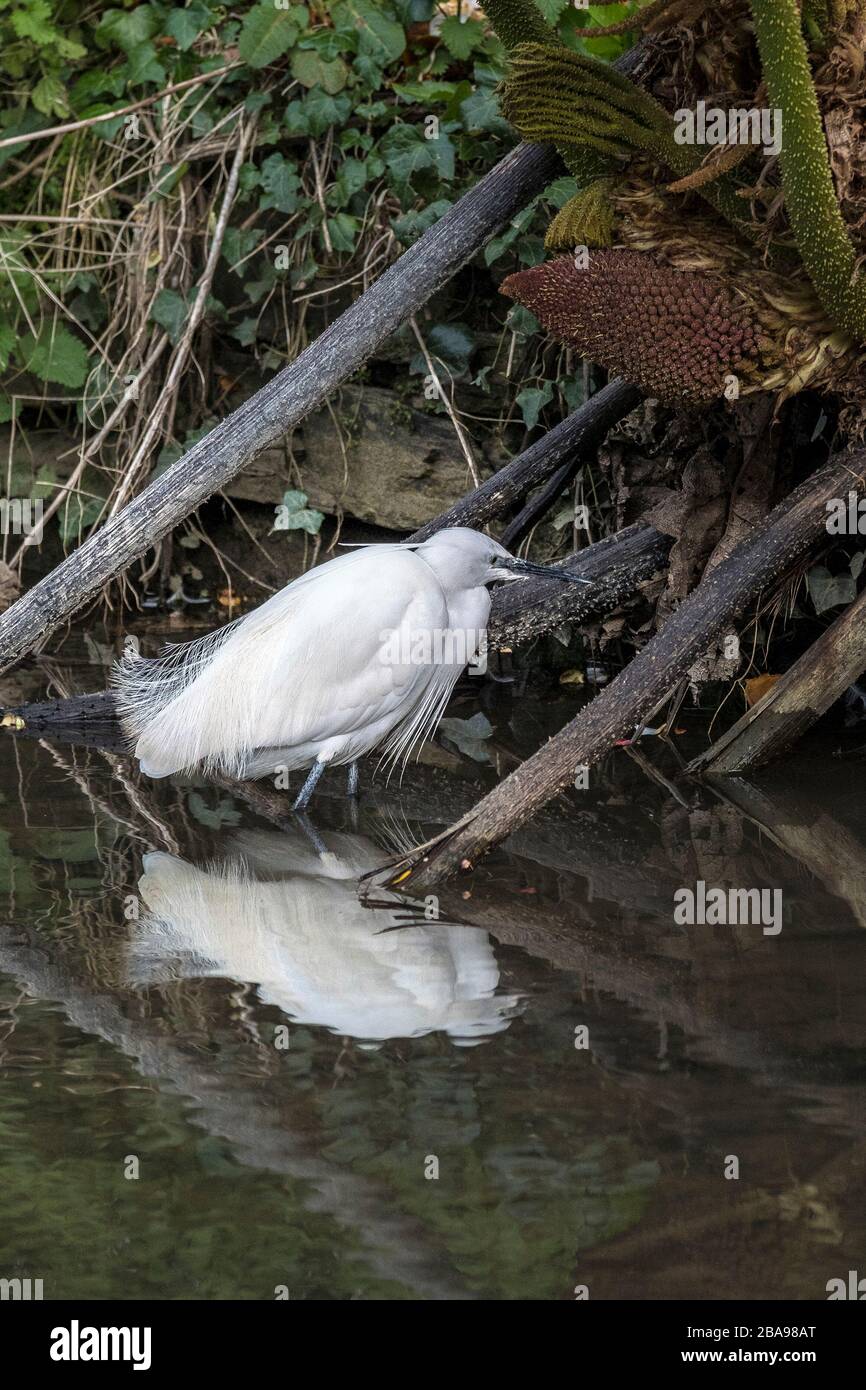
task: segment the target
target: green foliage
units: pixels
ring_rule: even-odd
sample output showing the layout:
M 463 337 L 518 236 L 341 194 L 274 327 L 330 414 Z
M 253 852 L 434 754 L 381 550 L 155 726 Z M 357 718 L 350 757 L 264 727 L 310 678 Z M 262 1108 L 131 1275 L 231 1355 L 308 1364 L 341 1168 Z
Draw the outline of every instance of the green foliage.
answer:
M 66 214 L 86 188 L 87 206 L 111 228 L 135 217 L 136 206 L 165 208 L 166 226 L 175 228 L 183 206 L 192 274 L 182 282 L 165 272 L 161 253 L 128 267 L 145 299 L 148 324 L 177 344 L 187 324 L 197 276 L 210 241 L 221 184 L 210 184 L 211 168 L 225 176 L 225 162 L 186 158 L 187 149 L 213 131 L 230 140 L 239 107 L 257 119 L 256 136 L 242 171 L 206 316 L 210 331 L 236 349 L 239 344 L 269 370 L 285 361 L 286 332 L 275 325 L 273 307 L 332 284 L 355 283 L 366 256 L 391 230 L 398 246 L 408 246 L 450 208 L 514 143 L 514 133 L 500 110 L 499 87 L 505 73 L 505 49 L 488 22 L 496 7 L 445 17 L 433 42 L 411 29 L 437 13 L 431 0 L 332 0 L 327 6 L 277 5 L 268 0 L 232 7 L 201 0 L 176 5 L 160 0 L 117 0 L 106 6 L 87 6 L 83 0 L 0 0 L 0 69 L 6 78 L 0 103 L 0 137 L 32 135 L 58 122 L 105 118 L 61 140 L 46 164 L 0 191 L 0 213 Z M 95 257 L 79 250 L 72 231 L 57 236 L 77 249 L 66 263 L 80 268 L 46 273 L 45 249 L 47 230 L 32 217 L 0 224 L 0 423 L 11 419 L 17 395 L 33 396 L 33 378 L 55 396 L 71 394 L 78 418 L 102 423 L 119 396 L 124 335 L 112 330 L 119 272 L 109 270 L 108 237 Z M 572 179 L 516 216 L 476 262 L 493 270 L 476 312 L 502 318 L 494 285 L 505 273 L 543 258 L 543 229 L 549 210 L 577 192 Z M 166 112 L 189 119 L 181 140 L 150 166 L 141 144 L 126 139 L 123 107 L 224 66 L 236 62 L 224 75 L 146 108 L 147 140 L 166 134 Z M 424 332 L 428 349 L 453 378 L 466 378 L 476 346 L 474 328 L 453 321 L 448 309 Z M 582 41 L 579 30 L 593 15 L 550 0 L 539 0 L 538 31 L 582 52 L 621 51 L 620 39 Z M 66 542 L 82 536 L 104 510 L 110 477 L 94 469 L 80 495 L 65 502 L 55 521 Z M 197 437 L 214 408 L 206 399 L 199 408 L 172 420 L 173 435 L 155 441 L 157 472 Z M 46 140 L 0 148 L 0 183 L 49 148 Z M 520 348 L 529 350 L 532 316 L 514 307 L 507 324 Z M 302 501 L 291 510 L 292 528 L 317 533 L 322 517 Z M 405 344 L 404 369 L 423 373 L 414 340 Z M 97 205 L 91 193 L 105 187 Z
M 162 289 L 156 297 L 151 312 L 152 320 L 164 328 L 172 342 L 177 342 L 182 332 L 188 313 L 188 307 L 182 296 L 172 289 Z
M 28 334 L 21 341 L 20 352 L 24 367 L 42 380 L 76 388 L 83 385 L 87 376 L 88 360 L 86 348 L 63 324 L 52 321 L 45 323 L 38 335 Z
M 674 119 L 654 98 L 613 67 L 597 59 L 557 46 L 525 43 L 515 47 L 506 88 L 504 111 L 526 140 L 555 143 L 559 149 L 584 151 L 587 147 L 614 161 L 640 150 L 652 152 L 681 178 L 698 170 L 705 154 L 701 146 L 678 144 L 674 135 Z M 730 177 L 721 177 L 699 189 L 702 196 L 731 222 L 745 226 L 750 219 Z
M 287 10 L 275 8 L 271 0 L 264 0 L 249 10 L 244 19 L 238 45 L 240 56 L 251 68 L 260 69 L 274 62 L 293 47 L 306 25 L 307 11 L 300 6 Z

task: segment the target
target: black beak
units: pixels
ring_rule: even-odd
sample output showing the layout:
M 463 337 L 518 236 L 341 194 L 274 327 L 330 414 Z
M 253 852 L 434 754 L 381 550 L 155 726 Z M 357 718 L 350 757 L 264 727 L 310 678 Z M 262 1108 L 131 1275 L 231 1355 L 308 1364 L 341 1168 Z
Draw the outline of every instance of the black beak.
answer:
M 594 581 L 576 575 L 566 570 L 536 564 L 526 560 L 514 558 L 510 558 L 501 562 L 503 567 L 520 574 L 531 574 L 558 579 L 565 582 L 587 585 Z

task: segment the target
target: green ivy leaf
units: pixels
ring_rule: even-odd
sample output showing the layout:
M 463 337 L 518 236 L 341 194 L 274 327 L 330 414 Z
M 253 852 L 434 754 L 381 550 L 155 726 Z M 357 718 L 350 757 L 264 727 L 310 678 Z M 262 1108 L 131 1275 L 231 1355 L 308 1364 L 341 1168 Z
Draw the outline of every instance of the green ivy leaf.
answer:
M 243 346 L 248 347 L 254 345 L 257 339 L 257 327 L 258 321 L 250 316 L 242 320 L 235 328 L 231 330 L 231 336 Z
M 259 174 L 261 186 L 265 195 L 258 204 L 261 209 L 272 208 L 289 215 L 297 210 L 301 188 L 301 183 L 293 163 L 285 159 L 282 154 L 275 152 L 264 160 Z
M 21 348 L 24 368 L 43 380 L 74 388 L 82 387 L 87 377 L 88 371 L 88 356 L 86 346 L 61 323 L 53 322 L 44 324 L 37 338 L 29 334 L 22 340 Z
M 352 109 L 352 102 L 346 94 L 331 95 L 323 90 L 314 88 L 309 91 L 303 102 L 308 133 L 317 136 L 324 134 L 330 127 L 342 125 L 348 118 Z
M 334 182 L 328 193 L 328 201 L 344 207 L 354 194 L 362 190 L 371 178 L 382 172 L 381 161 L 376 160 L 366 161 L 348 157 L 340 165 Z
M 45 75 L 36 85 L 31 94 L 32 103 L 37 110 L 46 115 L 54 114 L 62 118 L 69 114 L 70 108 L 65 85 L 59 78 Z
M 317 535 L 325 518 L 322 512 L 307 507 L 307 494 L 296 490 L 289 490 L 284 493 L 282 502 L 277 508 L 277 516 L 271 533 L 282 530 L 303 530 L 312 535 Z
M 434 142 L 425 140 L 422 130 L 406 123 L 394 124 L 381 139 L 379 147 L 390 180 L 398 192 L 406 193 L 412 176 L 419 171 L 435 165 L 435 156 L 431 147 Z
M 456 16 L 452 15 L 445 19 L 438 34 L 452 56 L 460 60 L 464 60 L 483 42 L 484 30 L 480 24 L 470 19 L 462 21 Z
M 299 49 L 293 53 L 291 65 L 292 75 L 306 88 L 319 87 L 328 94 L 334 95 L 344 88 L 348 79 L 349 70 L 342 59 L 338 57 L 331 61 L 324 61 L 319 54 L 313 51 Z
M 154 6 L 144 4 L 131 11 L 116 9 L 108 9 L 102 16 L 96 30 L 96 40 L 98 45 L 104 48 L 112 46 L 119 47 L 128 53 L 144 42 L 155 36 L 160 31 L 160 17 Z
M 239 40 L 239 56 L 250 66 L 257 69 L 262 68 L 274 62 L 290 49 L 298 39 L 300 31 L 291 18 L 289 11 L 276 9 L 272 3 L 264 3 L 255 6 L 245 14 Z
M 404 28 L 393 19 L 382 13 L 381 5 L 373 0 L 346 0 L 346 4 L 340 8 L 343 13 L 350 15 L 359 36 L 358 54 L 381 67 L 400 58 L 406 46 L 406 38 Z
M 185 299 L 176 290 L 165 288 L 156 296 L 150 315 L 153 321 L 164 329 L 172 343 L 176 343 L 182 334 L 189 312 Z
M 252 252 L 264 235 L 263 229 L 249 228 L 245 229 L 229 227 L 226 231 L 223 242 L 222 255 L 233 269 Z
M 166 33 L 175 39 L 179 51 L 187 51 L 201 33 L 212 24 L 214 17 L 209 7 L 195 1 L 185 9 L 171 9 L 165 25 Z
M 62 505 L 57 514 L 59 534 L 64 547 L 71 542 L 79 542 L 83 534 L 95 524 L 103 510 L 105 499 L 97 497 L 89 497 L 76 492 L 68 495 L 66 502 Z
M 150 41 L 144 41 L 129 51 L 126 72 L 126 80 L 131 87 L 152 83 L 159 86 L 163 85 L 166 79 L 165 69 L 157 59 L 156 49 Z
M 476 345 L 472 332 L 466 324 L 455 322 L 436 324 L 424 332 L 425 343 L 431 357 L 444 363 L 453 375 L 461 375 L 467 369 Z M 423 353 L 418 353 L 412 359 L 409 371 L 423 373 L 428 371 Z
M 97 69 L 81 74 L 70 90 L 70 99 L 73 109 L 80 114 L 82 107 L 93 101 L 95 97 L 108 93 L 112 97 L 118 98 L 123 92 L 123 79 L 119 71 L 109 72 L 104 69 Z
M 489 751 L 485 745 L 493 733 L 493 727 L 483 712 L 479 712 L 468 719 L 449 717 L 441 720 L 438 727 L 438 732 L 464 755 L 479 763 L 489 763 L 491 760 Z
M 526 388 L 517 395 L 516 403 L 521 410 L 526 428 L 531 429 L 537 425 L 540 413 L 544 406 L 549 403 L 553 395 L 553 383 L 547 380 L 541 388 Z
M 358 219 L 344 212 L 340 212 L 326 222 L 332 247 L 337 252 L 351 253 L 354 249 L 359 224 Z
M 808 591 L 817 615 L 843 604 L 850 604 L 857 596 L 857 587 L 855 579 L 851 573 L 845 574 L 833 575 L 825 565 L 814 565 L 806 575 Z

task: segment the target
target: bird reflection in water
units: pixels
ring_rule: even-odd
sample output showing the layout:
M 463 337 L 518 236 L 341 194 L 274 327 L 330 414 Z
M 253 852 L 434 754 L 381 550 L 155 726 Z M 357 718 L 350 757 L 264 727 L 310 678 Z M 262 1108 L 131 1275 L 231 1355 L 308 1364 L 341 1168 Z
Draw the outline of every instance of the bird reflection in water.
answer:
M 304 835 L 252 830 L 232 836 L 226 859 L 200 868 L 164 851 L 146 854 L 139 890 L 147 911 L 136 925 L 130 952 L 130 977 L 139 986 L 183 978 L 222 977 L 257 985 L 262 1002 L 277 1006 L 295 1023 L 319 1026 L 367 1045 L 443 1031 L 456 1046 L 473 1046 L 506 1029 L 521 1009 L 520 996 L 497 994 L 500 974 L 487 932 L 465 926 L 422 920 L 408 927 L 405 900 L 372 912 L 357 899 L 357 879 L 381 861 L 381 850 L 363 836 L 325 831 L 324 852 L 319 854 Z

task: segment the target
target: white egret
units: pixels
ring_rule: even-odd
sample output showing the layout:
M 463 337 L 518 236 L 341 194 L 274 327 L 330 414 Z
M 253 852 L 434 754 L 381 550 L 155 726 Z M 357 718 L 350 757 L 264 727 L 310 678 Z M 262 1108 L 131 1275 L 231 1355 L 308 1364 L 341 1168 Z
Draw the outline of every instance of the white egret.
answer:
M 349 790 L 357 791 L 357 759 L 382 744 L 389 762 L 404 761 L 435 730 L 459 675 L 483 645 L 490 609 L 488 584 L 538 573 L 573 582 L 588 583 L 579 577 L 514 558 L 503 546 L 480 532 L 460 527 L 442 530 L 423 542 L 365 546 L 308 571 L 246 616 L 201 639 L 172 648 L 155 661 L 128 654 L 116 672 L 119 709 L 144 774 L 157 778 L 198 768 L 242 779 L 272 775 L 278 770 L 311 769 L 294 807 L 303 811 L 325 765 L 350 763 Z
M 499 971 L 488 933 L 465 926 L 436 922 L 405 926 L 405 902 L 394 897 L 394 909 L 371 911 L 357 900 L 357 876 L 375 867 L 382 855 L 373 843 L 361 836 L 324 831 L 325 853 L 316 853 L 302 834 L 251 830 L 231 837 L 227 859 L 201 868 L 163 851 L 145 854 L 139 892 L 147 910 L 133 928 L 127 973 L 137 986 L 184 978 L 224 977 L 256 985 L 262 1002 L 276 1006 L 297 1023 L 322 1026 L 367 1045 L 442 1031 L 456 1046 L 469 1047 L 507 1029 L 522 1003 L 515 994 L 499 994 Z

